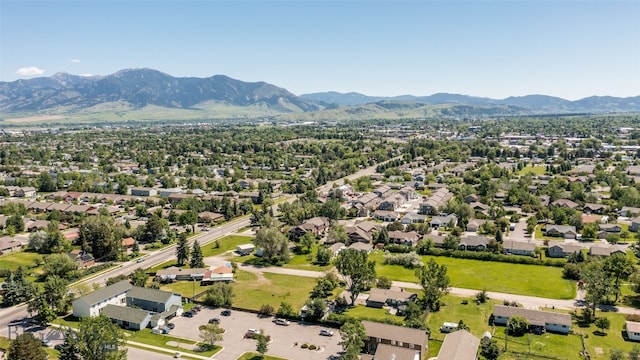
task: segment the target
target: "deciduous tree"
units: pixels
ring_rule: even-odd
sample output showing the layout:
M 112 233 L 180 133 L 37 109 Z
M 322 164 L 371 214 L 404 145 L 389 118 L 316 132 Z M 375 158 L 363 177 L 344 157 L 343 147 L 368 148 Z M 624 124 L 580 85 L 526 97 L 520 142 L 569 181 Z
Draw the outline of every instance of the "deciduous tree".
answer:
M 367 337 L 365 328 L 361 321 L 353 319 L 350 319 L 341 326 L 340 330 L 341 340 L 338 344 L 342 346 L 343 352 L 342 358 L 345 360 L 355 360 L 359 359 L 361 350 L 364 345 L 364 341 Z
M 257 231 L 256 236 L 253 241 L 256 246 L 262 250 L 262 258 L 271 263 L 287 262 L 289 260 L 288 239 L 279 231 L 278 227 L 264 227 Z
M 421 284 L 423 291 L 422 301 L 425 308 L 434 311 L 439 310 L 439 302 L 442 297 L 448 293 L 449 289 L 449 278 L 447 275 L 447 269 L 446 265 L 438 265 L 432 257 L 428 263 L 417 269 L 415 273 Z
M 224 329 L 223 329 L 216 323 L 212 323 L 208 324 L 204 324 L 199 327 L 200 332 L 199 336 L 208 346 L 213 347 L 215 343 L 223 340 Z
M 367 257 L 367 253 L 353 249 L 345 249 L 338 254 L 335 263 L 336 268 L 345 278 L 346 286 L 350 293 L 351 303 L 353 305 L 358 295 L 369 287 L 376 280 L 375 261 L 368 261 Z

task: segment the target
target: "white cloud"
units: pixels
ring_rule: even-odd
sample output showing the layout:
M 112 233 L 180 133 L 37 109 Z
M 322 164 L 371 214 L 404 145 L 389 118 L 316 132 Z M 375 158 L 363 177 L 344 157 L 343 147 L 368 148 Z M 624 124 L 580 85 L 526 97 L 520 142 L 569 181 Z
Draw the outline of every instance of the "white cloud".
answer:
M 16 72 L 17 75 L 22 76 L 29 76 L 40 75 L 44 74 L 45 70 L 34 66 L 30 66 L 28 67 L 23 67 L 19 68 Z
M 93 75 L 89 73 L 85 73 L 83 74 L 79 74 L 79 76 L 86 77 L 92 77 Z
M 71 59 L 70 62 L 73 63 L 79 63 L 81 62 L 80 59 Z

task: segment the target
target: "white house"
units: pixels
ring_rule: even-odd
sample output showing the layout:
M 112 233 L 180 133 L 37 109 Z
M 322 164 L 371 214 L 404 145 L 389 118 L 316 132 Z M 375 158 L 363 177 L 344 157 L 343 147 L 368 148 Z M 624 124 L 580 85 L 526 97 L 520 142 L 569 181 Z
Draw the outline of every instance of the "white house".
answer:
M 625 323 L 625 327 L 629 340 L 638 341 L 640 341 L 640 322 L 626 321 Z
M 252 253 L 255 249 L 255 245 L 251 244 L 240 244 L 242 245 L 238 245 L 236 251 L 241 255 L 248 255 Z
M 126 298 L 127 292 L 133 287 L 126 279 L 119 282 L 97 290 L 73 301 L 72 305 L 73 309 L 73 315 L 77 317 L 91 317 L 100 315 L 100 310 L 109 305 L 126 306 Z

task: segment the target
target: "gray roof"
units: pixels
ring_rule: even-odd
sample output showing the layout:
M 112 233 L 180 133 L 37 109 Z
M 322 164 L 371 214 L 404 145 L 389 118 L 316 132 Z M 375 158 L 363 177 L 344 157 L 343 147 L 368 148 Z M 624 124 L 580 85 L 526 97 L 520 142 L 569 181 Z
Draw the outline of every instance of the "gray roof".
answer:
M 478 348 L 480 343 L 480 340 L 466 330 L 459 330 L 452 333 L 446 335 L 446 336 L 438 354 L 437 358 L 443 360 L 451 359 L 454 360 L 475 360 L 477 357 Z
M 426 346 L 428 338 L 424 330 L 417 329 L 393 325 L 368 321 L 362 321 L 366 331 L 367 336 L 385 339 L 400 341 L 406 343 L 420 345 L 424 348 Z
M 420 353 L 418 350 L 407 348 L 390 345 L 382 343 L 377 346 L 375 354 L 372 359 L 377 360 L 414 360 L 418 358 Z M 415 356 L 417 352 L 418 356 Z
M 160 303 L 165 303 L 172 297 L 173 293 L 165 291 L 147 288 L 139 287 L 132 287 L 127 293 L 127 297 L 130 298 L 145 300 Z
M 102 314 L 109 318 L 123 321 L 127 321 L 131 323 L 140 324 L 146 319 L 152 315 L 149 312 L 144 310 L 128 307 L 109 304 L 101 310 Z
M 520 316 L 525 318 L 533 325 L 543 325 L 550 323 L 571 326 L 571 315 L 559 313 L 535 310 L 499 305 L 494 305 L 493 315 L 505 318 L 507 318 L 514 316 Z
M 126 293 L 130 289 L 133 287 L 127 280 L 123 280 L 119 282 L 103 288 L 97 290 L 74 301 L 81 301 L 85 303 L 90 306 L 96 304 L 120 294 Z

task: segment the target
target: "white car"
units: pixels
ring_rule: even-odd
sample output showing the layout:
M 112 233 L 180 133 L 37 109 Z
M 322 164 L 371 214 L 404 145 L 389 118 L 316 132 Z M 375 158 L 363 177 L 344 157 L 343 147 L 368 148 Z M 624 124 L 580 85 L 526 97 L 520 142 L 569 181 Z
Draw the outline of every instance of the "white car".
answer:
M 322 330 L 321 328 L 320 335 L 325 336 L 333 336 L 333 331 L 331 331 L 325 328 L 323 328 Z
M 277 318 L 279 319 L 274 319 L 273 322 L 277 325 L 287 326 L 291 323 L 287 320 L 285 319 L 281 319 Z

